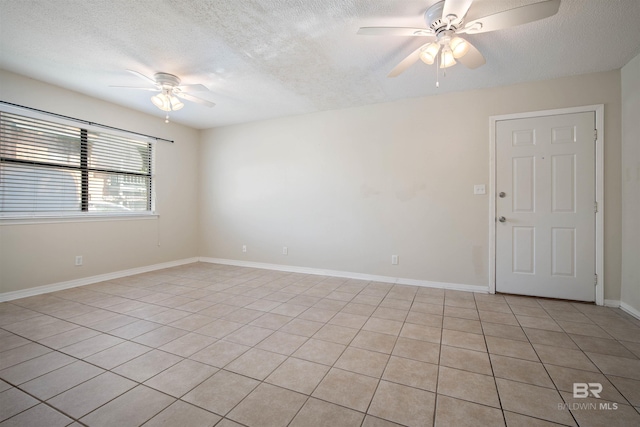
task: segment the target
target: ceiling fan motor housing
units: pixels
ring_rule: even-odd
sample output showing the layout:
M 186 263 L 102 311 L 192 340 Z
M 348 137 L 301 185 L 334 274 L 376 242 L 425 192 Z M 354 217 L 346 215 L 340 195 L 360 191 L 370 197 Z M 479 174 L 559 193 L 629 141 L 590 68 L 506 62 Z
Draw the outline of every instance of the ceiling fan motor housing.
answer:
M 447 30 L 455 32 L 462 23 L 462 19 L 459 17 L 455 17 L 450 24 L 449 20 L 442 16 L 445 2 L 444 1 L 440 1 L 427 9 L 424 15 L 425 22 L 427 23 L 428 27 L 432 29 L 436 35 L 438 35 Z
M 161 86 L 163 89 L 167 89 L 174 88 L 180 85 L 181 80 L 176 76 L 171 74 L 159 72 L 160 73 L 155 73 L 154 77 L 157 84 Z

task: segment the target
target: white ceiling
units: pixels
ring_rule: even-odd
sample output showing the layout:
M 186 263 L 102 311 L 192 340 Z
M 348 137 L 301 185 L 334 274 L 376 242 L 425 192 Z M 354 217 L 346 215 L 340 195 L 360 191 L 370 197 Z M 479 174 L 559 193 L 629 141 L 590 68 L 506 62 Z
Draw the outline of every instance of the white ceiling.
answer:
M 448 69 L 437 90 L 435 86 L 436 68 L 419 62 L 394 80 L 385 76 L 404 57 L 425 42 L 422 38 L 361 36 L 355 35 L 360 26 L 424 26 L 423 12 L 438 0 L 0 0 L 0 64 L 1 68 L 158 116 L 165 115 L 150 103 L 150 92 L 115 88 L 109 85 L 144 85 L 143 81 L 124 70 L 133 69 L 150 76 L 159 71 L 178 75 L 185 84 L 202 83 L 212 91 L 202 96 L 218 104 L 212 109 L 188 102 L 182 110 L 171 113 L 171 120 L 200 129 L 290 115 L 350 107 L 442 93 L 511 84 L 621 68 L 640 51 L 640 0 L 562 0 L 558 14 L 544 20 L 496 32 L 466 36 L 485 56 L 487 64 L 473 71 L 459 64 Z M 539 0 L 474 0 L 466 20 L 529 4 Z

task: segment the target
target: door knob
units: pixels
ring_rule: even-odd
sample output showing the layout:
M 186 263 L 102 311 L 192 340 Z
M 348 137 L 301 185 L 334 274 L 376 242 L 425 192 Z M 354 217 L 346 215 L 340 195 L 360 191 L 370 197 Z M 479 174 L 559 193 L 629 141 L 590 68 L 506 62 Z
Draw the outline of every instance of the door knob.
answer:
M 500 198 L 502 198 L 506 197 L 506 193 L 504 192 L 500 192 L 499 195 Z
M 498 220 L 503 223 L 506 222 L 506 218 L 504 216 L 500 216 Z

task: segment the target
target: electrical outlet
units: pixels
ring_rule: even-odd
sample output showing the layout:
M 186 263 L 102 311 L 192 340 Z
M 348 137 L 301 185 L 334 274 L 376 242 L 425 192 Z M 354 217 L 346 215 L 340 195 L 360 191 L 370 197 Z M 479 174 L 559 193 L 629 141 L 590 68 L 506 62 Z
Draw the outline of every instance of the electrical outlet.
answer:
M 486 188 L 484 184 L 477 184 L 479 185 L 474 185 L 474 194 L 477 195 L 482 195 L 486 194 Z
M 392 265 L 398 265 L 399 261 L 399 259 L 398 255 L 392 255 L 391 260 Z
M 284 246 L 282 250 L 282 254 L 284 255 L 288 255 L 288 247 Z
M 247 248 L 246 245 L 243 245 L 242 248 L 242 252 L 245 253 L 247 252 Z
M 76 256 L 75 259 L 75 266 L 82 266 L 83 264 L 83 256 Z

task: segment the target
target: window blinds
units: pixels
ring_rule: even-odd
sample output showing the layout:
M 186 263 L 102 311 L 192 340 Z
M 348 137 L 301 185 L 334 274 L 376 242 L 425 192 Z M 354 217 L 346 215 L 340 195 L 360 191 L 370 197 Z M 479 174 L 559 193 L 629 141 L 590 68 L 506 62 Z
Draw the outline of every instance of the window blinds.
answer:
M 0 111 L 0 216 L 88 213 L 139 213 L 152 211 L 152 169 L 153 145 L 149 142 L 112 133 L 107 133 Z

